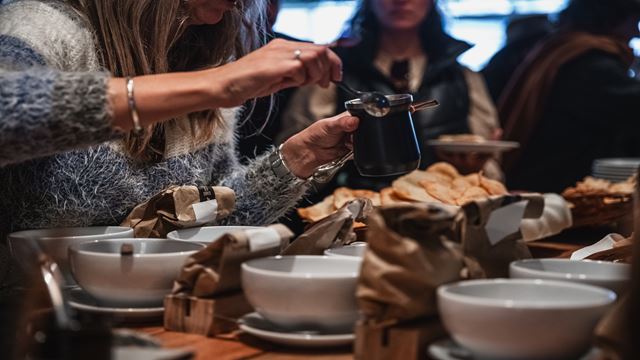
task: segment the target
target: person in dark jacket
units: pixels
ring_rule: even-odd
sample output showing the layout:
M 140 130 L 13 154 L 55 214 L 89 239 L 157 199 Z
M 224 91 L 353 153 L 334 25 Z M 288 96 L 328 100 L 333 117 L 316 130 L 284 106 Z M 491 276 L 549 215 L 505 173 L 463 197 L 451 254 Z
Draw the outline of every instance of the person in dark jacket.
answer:
M 640 149 L 640 82 L 630 77 L 628 71 L 633 59 L 633 53 L 628 44 L 631 38 L 638 35 L 638 22 L 640 18 L 640 0 L 572 0 L 560 17 L 557 32 L 538 46 L 518 69 L 505 90 L 505 95 L 499 105 L 499 111 L 506 139 L 521 142 L 521 150 L 504 156 L 504 165 L 509 189 L 559 192 L 591 173 L 592 161 L 597 158 L 639 156 Z
M 475 133 L 489 138 L 498 127 L 496 112 L 483 80 L 480 75 L 466 68 L 457 61 L 458 57 L 470 48 L 469 44 L 452 38 L 444 30 L 441 16 L 435 0 L 364 0 L 349 24 L 349 30 L 338 42 L 334 50 L 343 61 L 343 81 L 355 89 L 380 92 L 385 94 L 402 93 L 411 93 L 415 101 L 437 99 L 440 103 L 440 107 L 412 114 L 422 156 L 420 167 L 424 169 L 439 159 L 432 148 L 427 146 L 427 141 L 445 134 Z M 303 128 L 318 114 L 334 114 L 345 110 L 344 102 L 354 97 L 336 86 L 326 89 L 315 87 L 302 88 L 293 95 L 283 120 L 283 131 L 279 138 L 280 142 L 298 129 Z M 377 190 L 389 185 L 393 178 L 367 178 L 359 175 L 353 164 L 349 164 L 336 177 L 330 189 L 340 186 Z
M 506 31 L 506 45 L 496 53 L 482 70 L 481 72 L 484 77 L 491 96 L 494 102 L 498 103 L 501 95 L 505 87 L 509 81 L 515 70 L 525 59 L 527 55 L 534 48 L 536 44 L 552 34 L 554 28 L 552 23 L 546 14 L 536 14 L 532 15 L 525 15 L 513 17 L 509 22 Z

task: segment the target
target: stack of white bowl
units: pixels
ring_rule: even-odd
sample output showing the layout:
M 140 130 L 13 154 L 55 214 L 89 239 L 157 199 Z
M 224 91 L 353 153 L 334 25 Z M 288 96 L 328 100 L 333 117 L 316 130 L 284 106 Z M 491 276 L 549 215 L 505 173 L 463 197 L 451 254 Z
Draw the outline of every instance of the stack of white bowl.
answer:
M 132 238 L 134 233 L 132 228 L 117 226 L 96 226 L 92 227 L 77 227 L 44 229 L 28 230 L 11 233 L 8 237 L 8 240 L 12 255 L 18 262 L 27 267 L 34 266 L 34 251 L 39 250 L 50 256 L 60 269 L 67 284 L 66 285 L 72 286 L 76 284 L 75 280 L 72 275 L 68 259 L 68 248 L 72 245 L 97 240 L 125 238 Z M 33 246 L 39 247 L 35 250 Z
M 635 174 L 640 166 L 640 158 L 612 158 L 608 159 L 598 159 L 593 162 L 592 169 L 592 173 L 594 177 L 603 179 L 614 182 L 621 182 L 626 180 L 631 176 Z
M 35 251 L 40 251 L 50 256 L 62 272 L 66 283 L 60 285 L 69 289 L 70 303 L 81 302 L 94 310 L 99 308 L 116 310 L 126 308 L 161 308 L 165 294 L 169 294 L 186 258 L 203 248 L 203 244 L 163 239 L 145 239 L 133 238 L 133 228 L 118 226 L 96 226 L 29 230 L 11 233 L 8 238 L 12 255 L 27 268 L 35 266 Z M 123 244 L 128 251 L 122 254 Z M 92 297 L 87 299 L 86 292 Z

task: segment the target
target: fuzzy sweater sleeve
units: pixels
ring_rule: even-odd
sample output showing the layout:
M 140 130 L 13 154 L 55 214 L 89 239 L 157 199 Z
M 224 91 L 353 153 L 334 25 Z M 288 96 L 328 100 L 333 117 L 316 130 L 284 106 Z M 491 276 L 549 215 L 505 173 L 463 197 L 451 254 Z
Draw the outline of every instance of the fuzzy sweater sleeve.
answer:
M 93 53 L 91 37 L 64 11 L 43 2 L 33 1 L 20 1 L 12 4 L 0 6 L 0 167 L 6 165 L 100 143 L 118 137 L 110 125 L 110 113 L 107 96 L 107 82 L 109 74 L 88 69 L 97 69 L 96 60 L 89 54 Z M 66 59 L 72 59 L 78 66 L 71 66 Z M 71 68 L 82 72 L 69 72 Z
M 299 201 L 309 188 L 309 184 L 297 180 L 292 174 L 281 178 L 276 176 L 271 167 L 269 160 L 269 153 L 258 157 L 246 166 L 237 165 L 227 168 L 234 169 L 221 179 L 220 185 L 229 187 L 236 192 L 236 209 L 229 218 L 225 219 L 220 223 L 230 225 L 265 225 L 272 224 L 280 218 Z
M 8 72 L 0 73 L 0 166 L 2 166 L 73 149 L 97 144 L 118 136 L 110 126 L 106 89 L 108 74 L 102 73 L 63 73 L 49 69 L 41 68 L 27 71 Z

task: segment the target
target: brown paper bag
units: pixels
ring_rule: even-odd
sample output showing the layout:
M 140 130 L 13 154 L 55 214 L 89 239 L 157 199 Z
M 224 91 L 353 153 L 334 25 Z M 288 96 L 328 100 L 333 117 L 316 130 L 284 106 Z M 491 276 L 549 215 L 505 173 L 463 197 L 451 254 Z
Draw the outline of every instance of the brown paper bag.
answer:
M 164 238 L 170 232 L 177 229 L 199 226 L 215 223 L 215 221 L 226 217 L 232 212 L 235 206 L 235 193 L 227 187 L 207 186 L 190 186 L 172 186 L 155 195 L 150 199 L 134 208 L 127 218 L 122 222 L 122 226 L 133 227 L 135 238 Z
M 356 235 L 354 231 L 354 221 L 364 222 L 373 209 L 371 200 L 359 198 L 351 201 L 346 204 L 336 212 L 321 220 L 315 223 L 287 247 L 282 253 L 282 255 L 323 255 L 326 249 L 339 246 L 350 243 L 356 240 Z
M 369 217 L 368 243 L 369 247 L 365 253 L 357 288 L 357 300 L 366 322 L 375 324 L 394 323 L 429 316 L 437 315 L 436 298 L 436 288 L 440 285 L 460 279 L 465 263 L 457 243 L 453 240 L 458 232 L 461 212 L 446 206 L 425 204 L 388 205 L 380 208 Z
M 288 244 L 293 234 L 285 225 L 277 224 L 265 228 L 235 231 L 224 235 L 187 259 L 178 278 L 175 282 L 173 291 L 174 295 L 183 294 L 203 298 L 212 298 L 218 295 L 241 290 L 241 263 L 251 259 L 278 255 L 283 247 Z
M 524 194 L 522 195 L 506 195 L 473 201 L 462 206 L 465 216 L 464 234 L 462 238 L 462 247 L 465 256 L 473 259 L 478 262 L 487 277 L 491 278 L 500 277 L 508 277 L 509 264 L 514 260 L 531 258 L 531 253 L 522 239 L 520 224 L 522 219 L 533 219 L 542 216 L 544 205 L 544 197 L 539 194 Z
M 631 302 L 630 296 L 626 295 L 616 303 L 612 309 L 602 318 L 595 330 L 595 344 L 602 352 L 602 358 L 614 360 L 632 359 L 626 356 L 624 354 L 631 354 L 631 345 L 633 341 L 630 330 L 629 316 L 630 312 Z

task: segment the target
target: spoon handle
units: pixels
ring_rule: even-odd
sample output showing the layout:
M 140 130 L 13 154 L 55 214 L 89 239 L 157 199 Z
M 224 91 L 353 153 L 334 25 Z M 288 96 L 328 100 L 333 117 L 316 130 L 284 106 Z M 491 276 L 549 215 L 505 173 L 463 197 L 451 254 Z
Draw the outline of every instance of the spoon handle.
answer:
M 428 101 L 423 101 L 415 103 L 410 106 L 411 113 L 415 112 L 429 108 L 435 107 L 439 105 L 439 102 L 436 100 L 426 100 Z
M 335 84 L 342 89 L 356 96 L 360 96 L 361 92 L 354 89 L 345 83 L 341 81 L 336 81 Z

